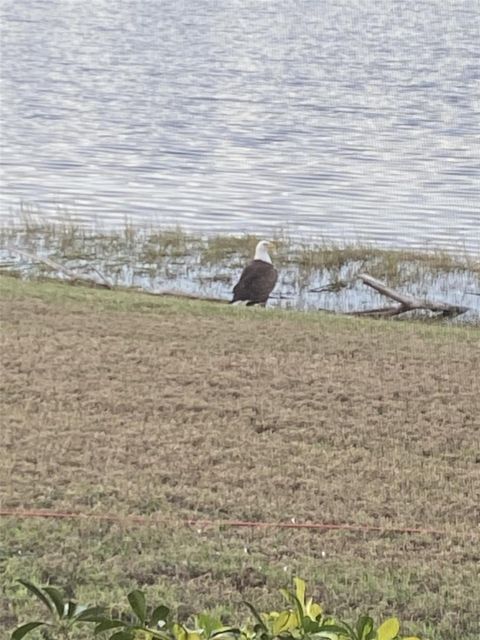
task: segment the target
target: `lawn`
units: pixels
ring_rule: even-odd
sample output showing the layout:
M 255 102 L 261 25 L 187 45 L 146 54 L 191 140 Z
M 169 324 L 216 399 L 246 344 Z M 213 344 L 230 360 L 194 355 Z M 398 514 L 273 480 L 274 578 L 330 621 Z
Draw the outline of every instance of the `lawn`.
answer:
M 241 308 L 119 291 L 109 291 L 0 277 L 2 328 L 2 455 L 0 459 L 0 504 L 3 509 L 45 509 L 86 514 L 82 519 L 0 518 L 0 575 L 2 586 L 0 625 L 8 629 L 32 616 L 32 603 L 16 578 L 53 583 L 83 601 L 122 606 L 127 591 L 138 586 L 175 609 L 183 620 L 199 609 L 214 609 L 228 620 L 245 611 L 241 600 L 252 600 L 262 609 L 279 601 L 278 588 L 290 583 L 292 575 L 301 575 L 326 609 L 348 619 L 363 610 L 380 617 L 398 613 L 406 630 L 435 640 L 477 640 L 479 627 L 480 447 L 480 329 L 409 322 L 372 321 L 315 313 Z M 341 523 L 384 527 L 385 531 L 236 528 L 218 522 L 235 521 Z M 439 533 L 401 533 L 387 530 L 406 527 L 434 529 Z M 87 517 L 106 513 L 117 516 L 119 521 L 103 521 Z M 209 526 L 185 524 L 190 519 L 210 520 Z M 143 523 L 127 519 L 133 514 L 147 517 Z

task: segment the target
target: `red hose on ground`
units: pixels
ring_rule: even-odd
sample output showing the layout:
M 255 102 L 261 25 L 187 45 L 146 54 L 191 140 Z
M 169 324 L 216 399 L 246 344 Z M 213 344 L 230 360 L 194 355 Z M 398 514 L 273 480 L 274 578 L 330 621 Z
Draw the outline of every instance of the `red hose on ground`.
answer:
M 330 530 L 408 534 L 418 534 L 448 536 L 446 531 L 429 528 L 409 527 L 382 527 L 382 526 L 341 523 L 298 523 L 294 521 L 288 522 L 261 522 L 237 520 L 182 519 L 160 518 L 136 515 L 119 516 L 114 514 L 80 513 L 76 512 L 60 512 L 43 509 L 30 509 L 26 510 L 3 508 L 0 512 L 0 516 L 19 518 L 81 519 L 136 524 L 181 524 L 189 526 L 208 527 L 262 528 L 280 529 Z

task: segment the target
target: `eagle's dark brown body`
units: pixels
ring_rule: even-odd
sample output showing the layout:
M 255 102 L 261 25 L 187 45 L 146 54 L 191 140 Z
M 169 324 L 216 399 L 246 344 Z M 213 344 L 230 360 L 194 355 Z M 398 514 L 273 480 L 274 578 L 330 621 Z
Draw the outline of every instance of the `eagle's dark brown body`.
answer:
M 277 281 L 278 273 L 271 263 L 259 259 L 255 259 L 244 268 L 238 282 L 233 289 L 233 297 L 231 304 L 237 302 L 245 302 L 247 306 L 258 304 L 264 307 Z

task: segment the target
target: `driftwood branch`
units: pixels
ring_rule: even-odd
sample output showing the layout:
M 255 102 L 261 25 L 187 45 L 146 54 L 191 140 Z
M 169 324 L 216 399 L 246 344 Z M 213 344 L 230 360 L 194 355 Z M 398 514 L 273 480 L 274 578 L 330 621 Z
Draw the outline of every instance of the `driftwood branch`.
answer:
M 54 270 L 64 274 L 68 279 L 71 284 L 82 283 L 94 287 L 112 289 L 113 287 L 103 275 L 99 273 L 97 269 L 94 269 L 101 281 L 100 282 L 90 277 L 75 272 L 56 262 L 49 258 L 30 253 L 12 246 L 8 246 L 7 248 L 10 252 L 21 256 L 29 260 L 43 264 Z
M 383 295 L 394 300 L 399 303 L 399 305 L 373 309 L 351 312 L 347 315 L 382 317 L 392 317 L 409 311 L 418 310 L 428 310 L 435 313 L 439 313 L 445 317 L 454 317 L 462 314 L 468 311 L 468 307 L 433 301 L 419 299 L 399 292 L 389 287 L 380 281 L 367 274 L 359 274 L 358 277 L 363 283 L 371 287 Z

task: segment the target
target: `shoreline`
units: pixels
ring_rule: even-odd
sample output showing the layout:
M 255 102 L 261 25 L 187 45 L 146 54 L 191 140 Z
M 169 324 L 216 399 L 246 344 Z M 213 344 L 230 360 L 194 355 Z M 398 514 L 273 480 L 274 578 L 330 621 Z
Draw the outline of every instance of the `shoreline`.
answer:
M 24 223 L 20 226 L 0 229 L 0 270 L 31 278 L 49 274 L 61 279 L 62 273 L 35 261 L 35 257 L 54 261 L 66 269 L 94 279 L 105 281 L 116 287 L 139 288 L 148 292 L 179 291 L 187 295 L 228 300 L 233 286 L 243 267 L 251 259 L 259 236 L 214 235 L 209 237 L 190 234 L 180 228 L 164 229 L 128 227 L 106 234 L 70 225 L 50 225 Z M 280 233 L 273 240 L 273 261 L 279 273 L 279 279 L 268 306 L 308 311 L 323 310 L 338 313 L 349 313 L 382 306 L 386 300 L 357 281 L 359 273 L 367 273 L 403 294 L 470 308 L 465 317 L 461 316 L 454 321 L 480 324 L 480 260 L 468 255 L 455 256 L 436 250 L 428 252 L 388 250 L 368 245 L 319 243 L 301 244 Z M 15 254 L 15 249 L 30 255 L 33 260 Z

